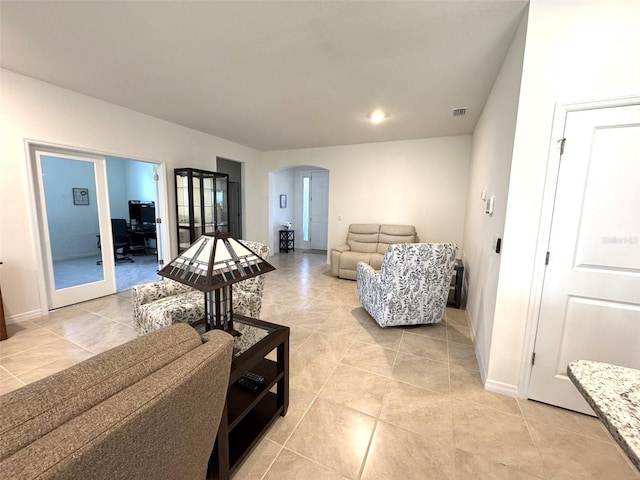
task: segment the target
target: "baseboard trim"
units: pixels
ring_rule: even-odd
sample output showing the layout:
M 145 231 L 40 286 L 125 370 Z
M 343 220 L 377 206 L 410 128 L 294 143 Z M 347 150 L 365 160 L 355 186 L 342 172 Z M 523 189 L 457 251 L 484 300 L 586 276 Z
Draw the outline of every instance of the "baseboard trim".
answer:
M 503 394 L 509 396 L 516 398 L 518 397 L 518 386 L 488 379 L 487 379 L 484 385 L 486 390 L 495 393 Z
M 476 339 L 476 333 L 469 315 L 469 310 L 465 310 L 465 315 L 469 326 L 475 354 L 478 364 L 482 383 L 483 383 L 485 390 L 495 393 L 502 394 L 513 397 L 518 398 L 518 386 L 492 380 L 487 377 L 487 368 L 484 364 L 482 356 L 479 354 Z
M 483 362 L 481 356 L 478 351 L 478 346 L 476 340 L 476 332 L 471 321 L 469 310 L 465 308 L 465 316 L 470 329 L 471 339 L 474 347 L 474 351 L 478 365 L 481 377 L 481 381 L 484 385 L 486 381 L 486 367 Z
M 14 324 L 27 321 L 38 318 L 42 316 L 42 310 L 31 310 L 33 311 L 25 312 L 20 314 L 9 316 L 5 319 L 7 324 Z

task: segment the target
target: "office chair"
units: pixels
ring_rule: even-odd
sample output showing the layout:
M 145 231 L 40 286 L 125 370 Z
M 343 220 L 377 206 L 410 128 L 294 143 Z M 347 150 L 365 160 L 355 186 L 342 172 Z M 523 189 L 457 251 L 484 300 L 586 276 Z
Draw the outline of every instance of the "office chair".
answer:
M 128 254 L 130 244 L 129 239 L 129 234 L 127 224 L 125 219 L 111 219 L 112 227 L 113 243 L 115 262 L 122 261 L 128 261 L 133 263 L 134 261 Z M 118 250 L 122 250 L 120 254 L 118 254 Z
M 128 261 L 134 264 L 134 260 L 128 255 L 130 244 L 128 227 L 125 219 L 111 219 L 112 227 L 112 232 L 115 261 L 116 265 L 118 261 Z M 101 248 L 101 242 L 100 235 L 97 235 L 98 239 L 98 248 Z M 102 261 L 100 260 L 95 263 L 98 265 L 102 265 Z M 119 257 L 118 250 L 122 250 Z

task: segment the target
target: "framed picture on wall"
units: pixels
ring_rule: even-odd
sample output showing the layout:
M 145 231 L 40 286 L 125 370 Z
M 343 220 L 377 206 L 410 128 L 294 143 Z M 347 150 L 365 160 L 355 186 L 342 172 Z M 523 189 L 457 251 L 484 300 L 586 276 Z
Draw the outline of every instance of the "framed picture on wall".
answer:
M 287 206 L 287 195 L 282 194 L 281 196 L 280 194 L 280 208 L 286 208 Z
M 72 188 L 73 194 L 73 201 L 74 205 L 89 205 L 89 194 L 87 188 Z

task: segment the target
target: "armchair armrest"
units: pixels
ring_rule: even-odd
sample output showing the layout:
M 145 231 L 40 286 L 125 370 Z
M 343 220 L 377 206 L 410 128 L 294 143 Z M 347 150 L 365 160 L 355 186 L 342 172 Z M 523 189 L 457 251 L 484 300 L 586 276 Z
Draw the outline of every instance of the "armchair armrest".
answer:
M 347 244 L 343 244 L 336 247 L 332 247 L 330 255 L 331 270 L 333 275 L 337 277 L 339 276 L 340 261 L 340 257 L 343 252 L 352 250 Z
M 340 253 L 351 250 L 351 249 L 348 244 L 344 244 L 336 247 L 332 247 L 332 251 L 335 251 Z
M 134 317 L 138 322 L 141 318 L 140 306 L 144 305 L 159 299 L 178 294 L 193 291 L 191 287 L 172 280 L 165 280 L 133 286 L 131 290 L 132 295 L 133 311 Z
M 358 262 L 356 273 L 357 290 L 360 303 L 368 312 L 374 311 L 378 309 L 380 304 L 380 300 L 382 293 L 382 286 L 381 273 L 373 269 L 371 266 L 364 262 Z
M 132 297 L 134 304 L 142 305 L 156 300 L 162 298 L 169 296 L 188 292 L 193 290 L 191 287 L 172 280 L 164 280 L 160 281 L 138 285 L 132 287 Z

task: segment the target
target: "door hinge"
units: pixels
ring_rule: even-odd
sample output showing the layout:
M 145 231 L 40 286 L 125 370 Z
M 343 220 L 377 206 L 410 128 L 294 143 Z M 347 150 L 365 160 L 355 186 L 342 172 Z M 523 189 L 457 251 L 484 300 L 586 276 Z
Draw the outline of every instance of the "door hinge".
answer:
M 565 148 L 566 138 L 561 138 L 563 139 L 559 140 L 560 151 L 560 155 L 563 155 L 564 153 Z
M 532 354 L 531 363 L 532 367 L 535 363 L 536 353 L 534 352 Z
M 162 222 L 161 218 L 156 218 L 156 224 L 161 224 Z
M 162 259 L 158 259 L 158 265 L 164 265 L 164 260 Z
M 550 252 L 548 251 L 546 252 L 545 265 L 548 265 L 549 263 L 550 256 Z

